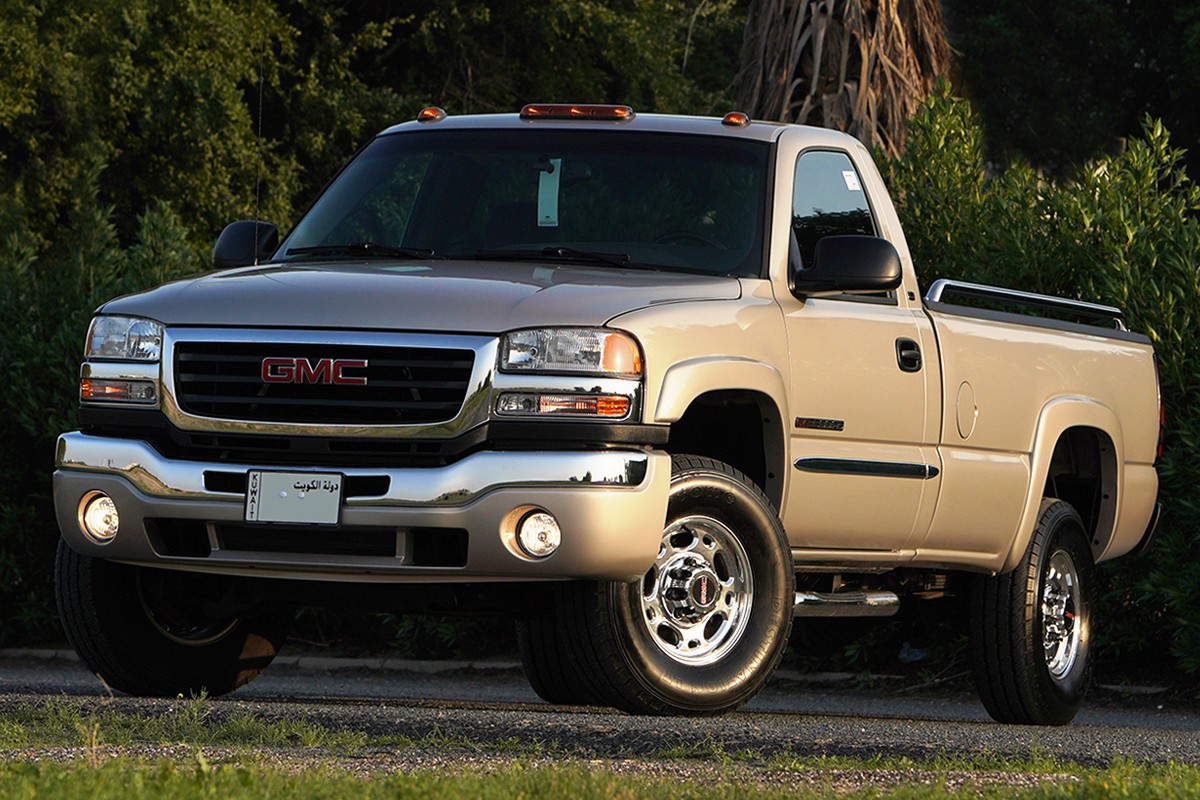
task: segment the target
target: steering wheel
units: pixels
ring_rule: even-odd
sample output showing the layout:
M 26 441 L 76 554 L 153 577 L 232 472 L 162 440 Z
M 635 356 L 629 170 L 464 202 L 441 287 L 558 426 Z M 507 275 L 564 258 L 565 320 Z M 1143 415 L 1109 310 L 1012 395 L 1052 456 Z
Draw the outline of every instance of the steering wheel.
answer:
M 714 239 L 690 231 L 682 230 L 676 230 L 667 232 L 653 239 L 651 243 L 658 244 L 665 244 L 675 242 L 681 243 L 690 242 L 697 243 L 717 249 L 727 249 L 724 244 Z

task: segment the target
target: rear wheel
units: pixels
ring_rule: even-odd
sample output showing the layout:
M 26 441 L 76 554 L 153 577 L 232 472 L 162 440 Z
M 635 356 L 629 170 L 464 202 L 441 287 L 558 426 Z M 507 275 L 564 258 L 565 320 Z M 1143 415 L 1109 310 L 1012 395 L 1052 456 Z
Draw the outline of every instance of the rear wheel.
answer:
M 215 612 L 220 578 L 131 566 L 78 554 L 60 539 L 56 561 L 55 588 L 60 617 L 68 638 L 85 664 L 113 689 L 140 696 L 217 695 L 228 693 L 254 679 L 273 660 L 287 634 L 292 613 L 280 611 L 249 616 Z
M 985 707 L 994 719 L 1009 724 L 1065 725 L 1075 717 L 1087 689 L 1091 673 L 1092 594 L 1094 590 L 1094 560 L 1078 512 L 1067 502 L 1044 498 L 1031 542 L 1017 568 L 1008 574 L 977 579 L 972 599 L 972 663 L 975 682 Z
M 794 582 L 790 552 L 777 514 L 764 494 L 742 474 L 722 462 L 694 456 L 675 456 L 673 464 L 668 510 L 657 559 L 641 580 L 630 583 L 582 582 L 561 587 L 559 632 L 595 698 L 629 712 L 647 714 L 715 714 L 733 710 L 751 698 L 773 673 L 787 644 L 792 618 Z

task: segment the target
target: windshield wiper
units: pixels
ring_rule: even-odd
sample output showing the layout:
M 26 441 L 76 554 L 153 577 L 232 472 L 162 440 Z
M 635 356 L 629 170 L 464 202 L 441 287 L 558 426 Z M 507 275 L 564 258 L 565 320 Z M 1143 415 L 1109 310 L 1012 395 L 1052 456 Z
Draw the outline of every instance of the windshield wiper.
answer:
M 473 258 L 481 260 L 549 260 L 604 264 L 619 267 L 639 267 L 640 265 L 631 262 L 628 254 L 588 251 L 562 246 L 550 246 L 539 250 L 499 249 L 485 249 L 476 251 Z
M 286 251 L 287 255 L 343 255 L 355 257 L 378 258 L 405 258 L 418 259 L 434 257 L 435 253 L 434 249 L 398 247 L 366 241 L 353 243 L 311 246 L 290 248 Z

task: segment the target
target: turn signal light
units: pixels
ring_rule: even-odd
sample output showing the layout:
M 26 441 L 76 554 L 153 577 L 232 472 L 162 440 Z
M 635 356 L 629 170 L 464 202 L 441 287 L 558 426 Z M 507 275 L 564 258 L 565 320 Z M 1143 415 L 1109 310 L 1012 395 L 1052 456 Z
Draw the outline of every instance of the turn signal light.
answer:
M 614 335 L 606 338 L 601 357 L 601 364 L 603 371 L 613 373 L 635 375 L 640 374 L 642 370 L 642 364 L 639 349 L 630 337 Z
M 150 404 L 157 402 L 157 392 L 154 383 L 149 381 L 115 380 L 87 378 L 80 381 L 80 399 L 84 401 L 99 401 Z
M 627 416 L 631 408 L 630 398 L 622 395 L 584 395 L 562 394 L 506 393 L 499 398 L 496 411 L 501 415 L 519 416 L 563 415 L 619 419 Z
M 598 119 L 629 120 L 634 118 L 635 112 L 630 106 L 622 105 L 566 104 L 530 104 L 523 107 L 520 113 L 521 119 L 579 119 L 583 118 Z

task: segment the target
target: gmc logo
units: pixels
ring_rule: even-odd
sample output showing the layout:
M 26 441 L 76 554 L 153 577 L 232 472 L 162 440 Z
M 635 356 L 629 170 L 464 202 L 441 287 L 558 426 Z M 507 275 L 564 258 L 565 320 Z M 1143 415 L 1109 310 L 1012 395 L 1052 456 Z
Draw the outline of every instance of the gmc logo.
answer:
M 314 363 L 305 358 L 265 358 L 261 363 L 261 378 L 264 383 L 280 383 L 342 385 L 366 385 L 368 381 L 367 377 L 346 375 L 345 370 L 353 368 L 367 368 L 368 360 L 323 358 Z

